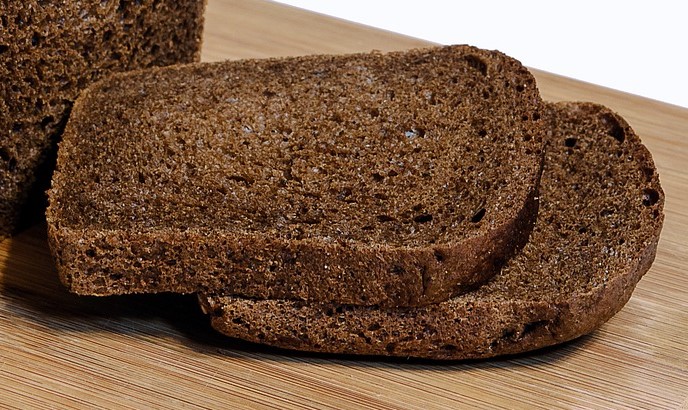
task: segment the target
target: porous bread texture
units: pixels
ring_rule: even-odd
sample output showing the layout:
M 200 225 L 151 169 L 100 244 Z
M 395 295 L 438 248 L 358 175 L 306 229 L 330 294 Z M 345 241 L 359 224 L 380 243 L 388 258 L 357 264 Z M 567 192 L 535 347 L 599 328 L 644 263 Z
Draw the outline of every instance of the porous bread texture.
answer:
M 59 273 L 66 286 L 76 293 L 102 295 L 136 292 L 223 292 L 250 297 L 329 301 L 362 305 L 411 306 L 440 301 L 483 283 L 512 252 L 526 241 L 536 210 L 535 196 L 542 164 L 541 101 L 532 75 L 518 62 L 502 54 L 466 46 L 451 46 L 401 52 L 233 61 L 149 70 L 113 76 L 86 91 L 78 100 L 62 141 L 48 209 L 49 236 Z
M 653 261 L 663 221 L 664 196 L 651 155 L 624 120 L 604 107 L 589 103 L 559 103 L 549 107 L 543 115 L 549 125 L 545 162 L 540 190 L 541 194 L 539 215 L 529 242 L 491 281 L 478 289 L 441 303 L 419 308 L 392 309 L 276 300 L 252 300 L 235 297 L 203 296 L 199 298 L 205 311 L 212 316 L 212 327 L 229 336 L 285 348 L 320 352 L 446 359 L 482 358 L 524 352 L 567 341 L 593 331 L 624 306 L 636 285 Z
M 110 73 L 145 67 L 193 62 L 199 58 L 205 0 L 182 0 L 138 1 L 128 0 L 92 1 L 54 1 L 23 0 L 19 1 L 4 1 L 0 7 L 0 131 L 0 238 L 9 236 L 18 225 L 32 189 L 47 188 L 54 161 L 54 146 L 61 134 L 74 100 L 84 87 Z M 45 207 L 44 198 L 37 198 Z

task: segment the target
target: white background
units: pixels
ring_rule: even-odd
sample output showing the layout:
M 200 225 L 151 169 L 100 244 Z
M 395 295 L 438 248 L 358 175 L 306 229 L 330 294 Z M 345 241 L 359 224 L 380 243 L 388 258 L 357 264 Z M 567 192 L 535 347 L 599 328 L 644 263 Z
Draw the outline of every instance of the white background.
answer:
M 425 0 L 410 1 L 375 0 L 283 0 L 279 2 L 443 44 L 470 44 L 483 48 L 500 50 L 516 58 L 527 66 L 678 105 L 688 107 L 688 1 L 649 0 L 645 1 L 589 0 L 567 1 L 453 1 Z

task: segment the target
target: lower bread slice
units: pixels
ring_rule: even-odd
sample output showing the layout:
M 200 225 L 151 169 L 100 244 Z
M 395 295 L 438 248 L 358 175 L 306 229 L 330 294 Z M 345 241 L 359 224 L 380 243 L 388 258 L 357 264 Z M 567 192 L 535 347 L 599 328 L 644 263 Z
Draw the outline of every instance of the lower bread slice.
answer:
M 418 308 L 389 308 L 328 304 L 317 304 L 286 300 L 261 300 L 224 296 L 199 296 L 204 311 L 210 314 L 212 327 L 229 336 L 284 348 L 319 352 L 446 359 L 482 358 L 523 352 L 567 341 L 593 331 L 619 311 L 628 300 L 637 283 L 653 262 L 663 221 L 664 196 L 651 155 L 625 121 L 605 107 L 589 103 L 559 103 L 548 106 L 548 147 L 540 194 L 540 213 L 529 242 L 494 279 L 477 290 L 440 303 Z

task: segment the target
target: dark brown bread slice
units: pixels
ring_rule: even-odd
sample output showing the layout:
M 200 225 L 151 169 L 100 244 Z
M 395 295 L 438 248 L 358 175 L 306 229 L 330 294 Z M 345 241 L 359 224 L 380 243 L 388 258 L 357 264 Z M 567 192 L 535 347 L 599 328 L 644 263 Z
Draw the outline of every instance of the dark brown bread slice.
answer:
M 0 12 L 0 239 L 11 234 L 18 224 L 24 210 L 29 207 L 28 198 L 38 179 L 39 187 L 46 188 L 54 161 L 54 145 L 60 137 L 73 102 L 82 88 L 109 73 L 138 68 L 193 61 L 199 58 L 205 0 L 173 0 L 149 1 L 117 0 L 55 1 L 22 0 L 18 1 L 2 1 Z M 38 195 L 38 201 L 45 207 L 45 201 Z
M 601 106 L 585 103 L 560 103 L 547 110 L 550 127 L 547 152 L 541 186 L 540 213 L 529 242 L 493 280 L 479 289 L 442 303 L 420 308 L 386 309 L 325 304 L 310 304 L 280 300 L 254 300 L 231 297 L 200 297 L 202 306 L 212 317 L 212 326 L 229 336 L 286 348 L 322 352 L 448 359 L 480 358 L 523 352 L 566 341 L 594 330 L 616 313 L 628 300 L 636 284 L 653 262 L 663 219 L 664 195 L 650 154 L 622 118 Z
M 541 171 L 543 142 L 539 122 L 540 99 L 532 76 L 520 63 L 500 53 L 461 45 L 403 52 L 238 61 L 149 70 L 111 77 L 85 92 L 75 106 L 60 149 L 48 210 L 49 236 L 62 281 L 75 293 L 101 295 L 134 292 L 184 292 L 213 291 L 263 298 L 288 298 L 368 305 L 408 306 L 440 301 L 486 280 L 519 243 L 524 243 L 534 218 L 536 188 Z

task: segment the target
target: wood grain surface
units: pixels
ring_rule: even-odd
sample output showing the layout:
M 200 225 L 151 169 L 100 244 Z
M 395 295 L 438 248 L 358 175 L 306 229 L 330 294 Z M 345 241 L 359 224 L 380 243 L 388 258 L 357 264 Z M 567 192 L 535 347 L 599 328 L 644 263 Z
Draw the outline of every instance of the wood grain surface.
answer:
M 543 97 L 550 100 L 587 100 L 603 103 L 622 114 L 640 135 L 655 157 L 666 196 L 666 219 L 655 262 L 624 309 L 598 331 L 566 345 L 516 357 L 477 362 L 439 363 L 316 355 L 279 351 L 226 338 L 213 332 L 193 296 L 155 295 L 97 298 L 71 296 L 59 285 L 47 248 L 44 225 L 37 225 L 0 245 L 0 406 L 22 408 L 398 408 L 423 409 L 449 408 L 597 408 L 688 409 L 688 257 L 686 242 L 688 231 L 688 110 L 541 72 L 535 71 Z M 234 0 L 209 0 L 203 59 L 207 61 L 236 58 L 401 49 L 426 45 L 421 41 L 262 1 Z

